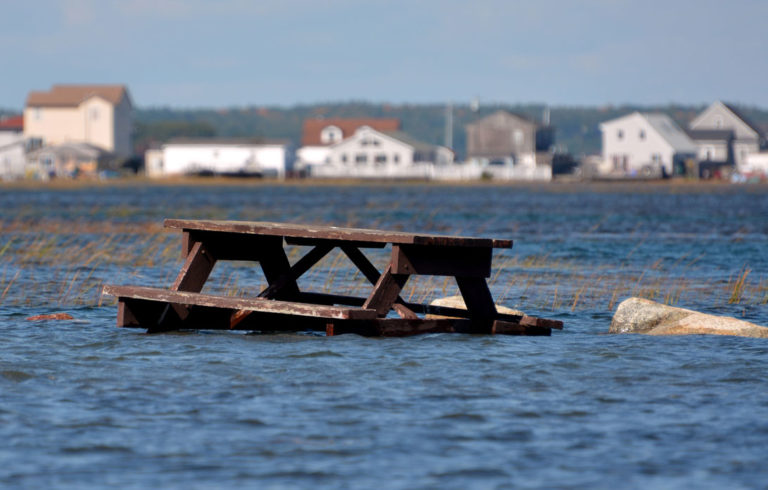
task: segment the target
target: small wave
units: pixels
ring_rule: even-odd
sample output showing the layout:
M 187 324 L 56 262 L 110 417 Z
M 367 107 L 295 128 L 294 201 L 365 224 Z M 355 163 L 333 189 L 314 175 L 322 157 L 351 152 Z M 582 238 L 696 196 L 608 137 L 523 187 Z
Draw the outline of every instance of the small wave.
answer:
M 344 357 L 343 355 L 332 351 L 326 350 L 321 351 L 311 352 L 310 353 L 296 354 L 285 356 L 291 358 L 307 358 L 330 357 Z
M 34 377 L 34 375 L 22 371 L 12 370 L 5 370 L 0 372 L 0 376 L 12 381 L 19 382 L 25 381 Z
M 134 451 L 127 447 L 98 444 L 96 445 L 65 447 L 61 449 L 61 452 L 69 454 L 92 453 L 131 453 Z

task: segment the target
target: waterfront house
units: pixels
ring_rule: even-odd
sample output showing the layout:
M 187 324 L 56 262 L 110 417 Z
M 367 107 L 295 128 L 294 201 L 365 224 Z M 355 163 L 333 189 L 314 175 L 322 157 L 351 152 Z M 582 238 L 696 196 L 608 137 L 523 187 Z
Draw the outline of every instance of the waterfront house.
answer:
M 697 146 L 692 139 L 667 115 L 658 113 L 645 113 L 635 112 L 619 118 L 601 123 L 603 160 L 599 173 L 605 176 L 618 177 L 656 177 L 678 175 L 692 175 L 696 173 Z
M 698 129 L 700 130 L 688 130 L 687 133 L 697 146 L 697 154 L 699 173 L 700 178 L 709 178 L 726 173 L 730 173 L 734 167 L 734 156 L 733 152 L 734 132 L 731 130 Z
M 427 179 L 432 178 L 436 167 L 447 167 L 453 163 L 453 152 L 448 148 L 418 141 L 399 131 L 380 131 L 368 126 L 361 126 L 350 137 L 329 146 L 325 164 L 313 167 L 311 175 L 315 177 L 352 178 L 381 178 L 400 179 L 404 178 Z
M 32 174 L 45 180 L 51 178 L 94 178 L 98 176 L 100 171 L 113 170 L 117 167 L 117 159 L 114 154 L 105 150 L 99 146 L 83 142 L 69 142 L 53 145 L 47 145 L 27 153 L 28 169 Z
M 326 163 L 331 146 L 351 137 L 360 127 L 366 126 L 378 131 L 401 131 L 400 119 L 390 118 L 313 118 L 304 120 L 302 131 L 301 146 L 297 152 L 297 158 L 296 165 L 297 169 L 311 173 L 313 167 L 321 166 Z
M 12 116 L 0 119 L 0 180 L 10 180 L 19 178 L 24 176 L 25 170 L 25 155 L 26 145 L 23 136 L 23 116 Z
M 694 131 L 705 130 L 724 130 L 733 132 L 733 138 L 731 142 L 732 162 L 739 171 L 747 164 L 748 155 L 759 152 L 761 147 L 765 144 L 766 140 L 760 129 L 732 105 L 717 100 L 689 123 L 689 129 Z
M 57 145 L 75 143 L 87 143 L 114 155 L 120 159 L 128 159 L 132 154 L 131 138 L 132 120 L 132 103 L 127 88 L 122 85 L 54 85 L 50 91 L 33 91 L 28 94 L 24 115 L 24 137 L 42 145 Z
M 250 138 L 176 138 L 165 143 L 158 149 L 151 149 L 144 155 L 147 174 L 151 177 L 158 177 L 176 175 L 202 175 L 264 176 L 284 178 L 291 169 L 294 158 L 293 146 L 285 140 L 266 140 Z
M 554 144 L 554 130 L 551 126 L 541 124 L 524 116 L 501 110 L 467 125 L 466 124 L 467 152 L 467 160 L 483 162 L 493 166 L 510 166 L 523 165 L 530 166 L 551 164 L 552 148 Z

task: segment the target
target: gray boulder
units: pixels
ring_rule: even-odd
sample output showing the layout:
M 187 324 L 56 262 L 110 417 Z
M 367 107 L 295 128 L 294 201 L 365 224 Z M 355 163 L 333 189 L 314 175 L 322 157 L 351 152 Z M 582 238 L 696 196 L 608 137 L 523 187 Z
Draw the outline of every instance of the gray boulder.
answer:
M 622 302 L 618 307 L 611 324 L 609 333 L 635 333 L 653 335 L 687 335 L 696 334 L 727 335 L 747 337 L 768 338 L 768 328 L 733 318 L 706 314 L 690 310 L 668 306 L 645 299 L 633 297 Z

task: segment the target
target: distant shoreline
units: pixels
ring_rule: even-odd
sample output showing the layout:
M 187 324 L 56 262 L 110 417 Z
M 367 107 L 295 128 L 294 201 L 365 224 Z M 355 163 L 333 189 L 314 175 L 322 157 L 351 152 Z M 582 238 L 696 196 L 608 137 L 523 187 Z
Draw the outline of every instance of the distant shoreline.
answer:
M 104 180 L 66 180 L 34 181 L 24 180 L 8 182 L 0 182 L 0 190 L 70 190 L 90 188 L 129 187 L 218 187 L 264 187 L 275 186 L 305 188 L 320 187 L 387 187 L 391 186 L 414 187 L 500 187 L 537 189 L 549 192 L 592 189 L 596 192 L 658 190 L 710 190 L 715 191 L 752 189 L 759 190 L 768 190 L 768 182 L 735 184 L 721 181 L 679 180 L 653 180 L 633 181 L 629 180 L 607 181 L 587 181 L 555 180 L 550 182 L 477 180 L 467 181 L 384 180 L 360 179 L 287 179 L 283 180 L 255 178 L 211 177 L 179 177 L 156 179 L 141 177 L 129 177 Z

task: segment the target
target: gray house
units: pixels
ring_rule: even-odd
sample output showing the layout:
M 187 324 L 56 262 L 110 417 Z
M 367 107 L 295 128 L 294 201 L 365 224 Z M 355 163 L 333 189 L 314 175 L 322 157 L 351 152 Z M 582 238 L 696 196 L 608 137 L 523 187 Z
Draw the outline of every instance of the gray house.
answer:
M 551 150 L 554 143 L 554 129 L 550 126 L 544 125 L 523 116 L 501 110 L 466 126 L 467 144 L 467 160 L 483 163 L 490 165 L 521 166 L 551 165 Z
M 697 143 L 699 160 L 703 162 L 712 161 L 716 162 L 721 161 L 730 165 L 735 165 L 738 170 L 745 165 L 748 155 L 759 152 L 761 146 L 765 144 L 765 137 L 757 126 L 751 122 L 732 105 L 717 101 L 708 107 L 689 124 L 689 132 Z M 727 151 L 722 150 L 724 145 L 730 146 Z

